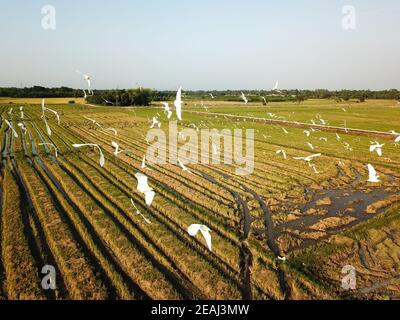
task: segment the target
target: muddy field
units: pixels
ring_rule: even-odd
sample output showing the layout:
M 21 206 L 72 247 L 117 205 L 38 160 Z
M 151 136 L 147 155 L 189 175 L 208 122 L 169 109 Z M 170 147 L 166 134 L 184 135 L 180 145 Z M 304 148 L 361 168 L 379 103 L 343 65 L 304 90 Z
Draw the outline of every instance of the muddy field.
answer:
M 260 122 L 245 118 L 227 118 L 214 106 L 216 114 L 184 113 L 179 129 L 194 127 L 205 128 L 255 129 L 255 165 L 253 174 L 240 177 L 234 173 L 235 165 L 189 164 L 190 173 L 173 164 L 142 166 L 143 157 L 149 145 L 145 139 L 154 115 L 161 123 L 161 128 L 168 132 L 168 120 L 159 107 L 143 108 L 112 108 L 81 105 L 48 105 L 60 114 L 60 125 L 50 113 L 45 116 L 52 132 L 48 135 L 39 105 L 24 105 L 24 119 L 16 110 L 10 114 L 8 105 L 1 106 L 1 117 L 8 120 L 19 136 L 3 121 L 0 136 L 2 144 L 0 243 L 0 299 L 262 299 L 395 298 L 399 296 L 400 222 L 400 147 L 391 135 L 367 136 L 345 131 L 337 132 L 317 128 Z M 156 195 L 151 206 L 146 206 L 142 194 L 137 190 L 136 172 L 145 173 Z M 41 268 L 47 264 L 54 266 L 57 272 L 57 289 L 52 292 L 41 288 Z M 192 237 L 185 231 L 193 222 L 207 225 L 211 230 L 213 250 L 208 249 L 202 236 Z M 341 289 L 342 267 L 351 264 L 357 271 L 357 290 Z M 100 146 L 105 156 L 104 168 L 99 165 L 97 150 L 93 148 L 75 149 L 72 144 L 93 143 Z M 368 182 L 367 162 L 373 164 L 380 177 L 380 183 Z M 368 150 L 372 139 L 385 143 L 381 157 Z M 322 155 L 311 162 L 314 167 L 293 158 L 318 153 Z M 124 152 L 115 156 L 111 141 L 116 141 Z M 149 223 L 133 209 L 130 198 L 147 219 Z M 325 110 L 321 107 L 313 112 L 314 119 Z M 278 150 L 285 150 L 287 157 L 283 158 Z M 103 128 L 115 128 L 118 135 Z M 352 109 L 348 107 L 348 117 L 353 117 Z M 371 130 L 380 131 L 372 123 Z M 198 110 L 193 104 L 188 110 Z M 299 109 L 299 119 L 305 117 Z M 304 130 L 313 131 L 308 137 Z M 100 126 L 87 119 L 94 119 Z

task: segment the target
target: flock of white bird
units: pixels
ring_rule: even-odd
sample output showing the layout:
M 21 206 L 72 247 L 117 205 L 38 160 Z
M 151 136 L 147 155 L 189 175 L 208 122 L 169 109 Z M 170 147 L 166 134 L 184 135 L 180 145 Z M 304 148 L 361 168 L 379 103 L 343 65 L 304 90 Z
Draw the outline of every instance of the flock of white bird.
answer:
M 156 194 L 153 188 L 148 185 L 148 178 L 143 172 L 138 172 L 134 175 L 137 180 L 137 188 L 138 192 L 144 195 L 145 204 L 150 207 Z M 194 237 L 200 231 L 205 240 L 210 251 L 212 250 L 210 230 L 207 226 L 200 224 L 192 224 L 187 229 L 188 234 Z M 42 113 L 41 117 L 43 120 L 49 137 L 52 133 L 46 117 L 46 112 L 53 114 L 57 120 L 57 124 L 60 125 L 60 117 L 58 112 L 45 106 L 45 99 L 42 99 Z M 105 163 L 105 156 L 99 144 L 87 143 L 82 144 L 72 144 L 73 148 L 91 147 L 97 149 L 99 153 L 99 163 L 102 168 Z M 177 119 L 182 120 L 182 86 L 177 91 L 175 101 L 173 102 Z M 303 157 L 293 157 L 294 160 L 304 161 L 313 169 L 314 173 L 319 174 L 318 170 L 312 161 L 316 158 L 321 157 L 321 152 Z M 376 152 L 380 158 L 383 154 L 382 150 L 385 144 L 373 141 L 370 146 L 369 152 Z M 379 176 L 372 165 L 368 164 L 369 177 L 368 181 L 372 183 L 376 183 L 380 182 Z M 89 95 L 93 95 L 93 91 L 91 88 L 91 77 L 77 70 L 76 72 L 82 75 L 88 86 L 87 91 L 83 90 L 85 98 Z M 118 133 L 115 128 L 103 128 L 96 120 L 83 116 L 87 120 L 101 129 L 105 131 L 112 131 L 116 137 Z M 160 102 L 168 119 L 172 117 L 173 111 L 167 102 Z M 119 148 L 118 142 L 113 141 L 110 143 L 114 150 L 113 155 L 117 156 L 125 151 Z M 130 199 L 136 213 L 142 217 L 146 223 L 151 224 L 151 221 L 139 211 L 132 199 Z M 161 128 L 161 123 L 155 115 L 149 128 Z M 178 163 L 183 172 L 191 173 L 191 172 L 178 157 Z M 4 120 L 16 138 L 18 134 L 9 121 L 5 118 Z M 400 143 L 400 132 L 390 131 L 395 137 L 395 143 Z M 310 137 L 312 133 L 316 131 L 313 127 L 308 130 L 304 130 L 305 137 Z M 39 145 L 49 145 L 54 149 L 56 158 L 58 155 L 58 150 L 54 144 L 50 143 L 42 143 Z M 283 148 L 275 152 L 282 155 L 285 160 L 287 159 L 287 153 Z M 144 155 L 141 166 L 141 168 L 150 170 L 146 165 L 146 156 Z M 21 121 L 18 125 L 26 135 L 27 128 Z M 246 105 L 249 101 L 243 92 L 241 92 L 241 97 Z M 272 89 L 273 92 L 280 93 L 277 82 Z M 351 145 L 344 141 L 344 146 L 347 150 L 352 151 Z M 24 114 L 23 107 L 20 107 L 21 120 L 24 120 Z M 328 122 L 320 117 L 319 120 L 322 125 L 326 125 Z M 213 155 L 218 152 L 216 146 L 212 144 Z M 311 150 L 315 149 L 314 145 L 307 141 L 307 144 Z M 268 113 L 271 118 L 278 118 L 274 113 Z M 282 131 L 286 134 L 289 134 L 288 130 L 281 126 Z M 320 141 L 328 142 L 327 138 L 321 136 Z M 191 124 L 196 130 L 200 130 L 195 124 Z M 341 137 L 336 133 L 337 140 L 340 141 Z M 311 124 L 316 125 L 315 120 L 311 120 Z M 11 115 L 13 111 L 12 107 L 8 113 Z M 210 98 L 214 99 L 214 95 L 210 94 Z
M 306 161 L 308 163 L 309 167 L 313 169 L 314 173 L 318 174 L 320 173 L 312 162 L 313 159 L 321 156 L 321 153 L 317 153 L 306 157 L 293 157 L 293 159 Z M 380 178 L 375 169 L 371 164 L 367 164 L 368 171 L 369 175 L 368 182 L 373 183 L 380 183 Z M 371 141 L 371 144 L 369 148 L 369 152 L 375 152 L 380 158 L 383 154 L 382 150 L 385 145 L 384 143 L 380 143 L 377 141 Z M 400 143 L 400 133 L 399 133 L 391 129 L 390 133 L 395 136 L 394 143 Z M 286 150 L 281 149 L 276 151 L 276 154 L 281 154 L 286 161 L 288 159 L 287 155 Z M 306 137 L 310 137 L 313 132 L 316 132 L 316 129 L 312 128 L 303 131 Z M 343 142 L 344 147 L 349 151 L 353 151 L 351 145 L 347 142 Z M 318 118 L 322 125 L 327 125 L 328 123 L 325 119 Z M 311 142 L 307 142 L 308 147 L 314 151 L 315 147 Z M 342 140 L 341 136 L 337 133 L 335 133 L 337 142 Z M 329 140 L 325 137 L 320 137 L 320 141 L 327 142 Z M 270 113 L 267 114 L 272 118 L 277 118 L 276 114 Z M 316 126 L 317 124 L 314 119 L 310 120 L 312 125 Z M 290 134 L 285 128 L 281 127 L 285 134 Z M 344 108 L 343 111 L 348 112 Z M 339 164 L 343 163 L 340 160 Z
M 137 180 L 137 188 L 138 192 L 144 195 L 145 204 L 150 207 L 156 194 L 153 188 L 150 187 L 148 183 L 148 177 L 141 172 L 136 172 L 135 177 Z M 199 224 L 191 224 L 187 230 L 190 236 L 196 236 L 199 230 L 204 237 L 210 252 L 211 250 L 211 231 L 207 226 Z M 51 109 L 45 106 L 45 99 L 42 99 L 42 113 L 41 117 L 44 122 L 48 136 L 51 136 L 52 132 L 46 117 L 46 112 L 50 112 L 56 116 L 58 126 L 60 123 L 60 117 L 57 111 Z M 83 143 L 79 144 L 72 144 L 72 147 L 77 148 L 89 147 L 97 149 L 99 153 L 99 164 L 102 168 L 105 164 L 105 157 L 101 148 L 98 144 L 90 143 Z M 176 98 L 173 104 L 174 104 L 177 119 L 182 120 L 182 87 L 179 87 L 176 94 Z M 118 133 L 115 128 L 103 128 L 101 124 L 94 119 L 84 116 L 83 117 L 104 131 L 112 131 L 116 137 Z M 91 77 L 79 71 L 75 72 L 82 74 L 87 82 L 88 87 L 87 92 L 83 89 L 85 98 L 89 95 L 93 95 L 93 92 L 91 88 Z M 111 145 L 114 150 L 113 155 L 117 156 L 125 151 L 121 150 L 117 142 L 111 140 Z M 163 107 L 168 119 L 172 117 L 173 112 L 167 102 L 162 102 Z M 130 200 L 132 205 L 136 211 L 136 213 L 142 217 L 146 223 L 151 224 L 151 221 L 140 212 L 131 198 Z M 154 116 L 150 128 L 161 127 L 161 122 Z M 184 172 L 192 173 L 190 171 L 178 157 L 179 165 Z M 55 157 L 58 157 L 58 150 L 54 144 L 50 143 L 43 143 L 39 145 L 48 145 L 55 149 Z M 10 127 L 15 137 L 18 137 L 18 134 L 9 121 L 5 120 L 6 124 Z M 146 157 L 144 155 L 141 166 L 142 169 L 148 169 L 145 162 Z M 26 132 L 26 128 L 22 123 L 17 124 Z M 21 107 L 21 119 L 23 119 L 23 107 Z M 9 113 L 12 114 L 12 108 Z

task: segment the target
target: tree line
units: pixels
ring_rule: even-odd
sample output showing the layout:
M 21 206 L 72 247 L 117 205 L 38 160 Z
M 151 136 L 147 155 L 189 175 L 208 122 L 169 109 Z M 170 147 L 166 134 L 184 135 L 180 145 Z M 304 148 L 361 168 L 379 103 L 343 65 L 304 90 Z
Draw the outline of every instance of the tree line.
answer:
M 332 91 L 324 89 L 318 89 L 316 90 L 281 90 L 279 93 L 265 90 L 227 90 L 219 91 L 215 90 L 209 91 L 202 90 L 192 91 L 184 91 L 184 99 L 191 100 L 210 100 L 212 95 L 215 100 L 230 101 L 241 101 L 241 91 L 245 94 L 250 102 L 260 102 L 266 104 L 270 102 L 291 101 L 299 103 L 308 99 L 333 99 L 339 102 L 355 99 L 362 103 L 367 99 L 381 99 L 400 100 L 400 91 L 396 89 L 376 91 L 370 90 L 348 90 Z M 175 98 L 176 91 L 161 91 L 144 88 L 139 88 L 135 89 L 94 90 L 94 94 L 86 97 L 88 103 L 103 105 L 130 106 L 147 106 L 156 101 L 169 101 Z M 53 88 L 48 88 L 40 86 L 32 86 L 34 87 L 17 88 L 13 87 L 5 88 L 0 88 L 0 97 L 21 98 L 76 98 L 84 96 L 83 90 L 65 87 Z

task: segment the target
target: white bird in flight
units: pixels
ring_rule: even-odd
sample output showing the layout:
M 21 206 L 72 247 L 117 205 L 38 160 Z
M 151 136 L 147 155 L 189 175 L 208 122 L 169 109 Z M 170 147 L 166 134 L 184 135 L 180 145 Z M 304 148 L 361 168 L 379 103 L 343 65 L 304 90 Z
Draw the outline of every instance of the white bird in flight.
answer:
M 101 129 L 103 129 L 103 127 L 97 122 L 95 122 L 95 125 L 99 127 Z
M 108 104 L 114 105 L 116 104 L 104 98 L 102 98 L 104 102 L 106 102 Z
M 167 115 L 167 118 L 170 119 L 172 115 L 172 112 L 170 108 L 168 103 L 166 102 L 161 102 L 161 103 L 164 107 L 164 111 Z
M 278 88 L 279 84 L 278 80 L 275 84 L 275 85 L 272 89 L 272 91 L 275 91 L 279 93 L 281 92 Z
M 185 172 L 191 173 L 191 172 L 183 163 L 179 157 L 178 158 L 178 162 L 180 166 L 182 169 L 182 171 L 187 171 Z
M 23 109 L 24 109 L 22 105 L 20 108 L 20 111 L 21 119 L 24 119 L 24 113 Z
M 49 111 L 53 113 L 56 117 L 57 119 L 58 125 L 60 125 L 60 117 L 57 111 L 53 110 L 49 108 L 45 107 L 44 109 L 45 111 Z
M 182 120 L 182 85 L 178 90 L 176 94 L 176 98 L 174 102 L 174 105 L 176 110 L 177 118 L 180 120 Z
M 114 151 L 114 155 L 116 156 L 121 153 L 123 152 L 123 150 L 119 150 L 119 146 L 118 143 L 117 143 L 114 141 L 112 141 L 111 144 L 114 149 L 115 149 Z
M 400 133 L 395 132 L 397 131 L 391 130 L 390 133 L 391 133 L 396 136 L 398 136 L 395 138 L 395 142 L 397 143 L 400 142 Z
M 41 116 L 43 119 L 45 123 L 47 134 L 50 136 L 52 132 L 51 133 L 51 129 L 47 122 L 45 115 L 45 109 L 46 111 L 45 104 L 45 100 L 43 97 L 42 102 L 42 116 Z
M 111 127 L 110 128 L 102 129 L 105 131 L 110 131 L 114 132 L 114 134 L 116 137 L 118 133 L 116 129 Z M 101 127 L 100 124 L 99 126 Z
M 18 135 L 16 131 L 13 127 L 11 123 L 6 119 L 4 120 L 8 126 L 11 130 L 15 138 L 18 138 Z
M 313 163 L 311 166 L 313 169 L 314 173 L 319 174 L 318 170 L 317 170 L 315 165 Z
M 138 209 L 134 203 L 132 199 L 130 199 L 131 203 L 136 210 L 136 214 L 140 215 L 145 221 L 146 222 L 149 224 L 151 224 L 151 221 L 142 214 L 141 213 Z
M 285 160 L 286 159 L 287 159 L 286 151 L 284 150 L 279 150 L 275 153 L 278 154 L 282 154 Z
M 307 142 L 308 146 L 313 150 L 315 149 L 313 145 L 311 143 Z
M 94 125 L 96 122 L 96 120 L 89 118 L 85 116 L 83 116 L 86 120 L 91 121 Z
M 281 127 L 284 133 L 286 134 L 290 133 L 283 127 Z
M 27 132 L 27 129 L 25 125 L 24 124 L 20 122 L 20 123 L 17 124 L 21 129 L 22 130 L 24 131 L 24 136 Z
M 147 168 L 146 163 L 145 165 L 146 161 L 146 155 L 144 155 L 142 160 L 141 167 L 143 169 Z
M 151 126 L 150 127 L 151 129 L 155 127 L 156 125 L 159 129 L 161 126 L 161 121 L 160 123 L 156 117 L 153 117 Z
M 78 70 L 75 71 L 80 74 L 85 78 L 83 79 L 87 82 L 88 88 L 88 93 L 92 95 L 93 95 L 93 91 L 91 89 L 91 77 L 89 75 L 85 74 Z
M 139 192 L 144 194 L 145 196 L 145 202 L 147 206 L 151 206 L 153 200 L 155 195 L 155 191 L 148 185 L 148 177 L 142 173 L 138 172 L 135 175 L 135 176 L 138 182 L 137 189 Z
M 52 143 L 39 143 L 39 145 L 48 145 L 52 147 L 53 149 L 54 147 L 55 152 L 55 156 L 57 159 L 58 155 L 58 150 L 56 146 Z
M 212 100 L 213 98 L 214 100 L 214 97 L 212 93 L 209 93 L 209 94 Z
M 246 105 L 248 103 L 248 99 L 247 98 L 244 94 L 245 93 L 241 92 L 241 97 L 242 99 L 245 103 Z
M 372 142 L 371 141 L 371 145 L 369 149 L 371 153 L 372 152 L 376 151 L 378 155 L 378 156 L 382 156 L 382 147 L 386 144 L 381 144 L 376 141 Z
M 347 150 L 352 151 L 353 151 L 353 150 L 348 142 L 344 142 L 344 145 Z
M 266 98 L 263 96 L 260 97 L 263 99 L 263 100 L 266 105 L 267 103 Z
M 376 183 L 380 182 L 379 177 L 379 176 L 374 168 L 371 164 L 368 164 L 369 176 L 368 182 L 375 183 Z
M 101 167 L 103 167 L 105 163 L 105 160 L 104 155 L 99 145 L 90 143 L 85 143 L 87 144 L 73 144 L 72 146 L 75 148 L 79 148 L 87 146 L 92 147 L 94 147 L 98 149 L 99 153 L 99 163 Z
M 210 232 L 211 231 L 207 226 L 199 224 L 193 224 L 189 226 L 187 230 L 190 236 L 195 237 L 198 232 L 199 231 L 200 231 L 206 241 L 208 249 L 211 251 L 212 251 L 212 240 Z
M 312 133 L 308 130 L 304 130 L 303 132 L 305 133 L 308 138 L 311 134 Z
M 314 158 L 322 156 L 321 155 L 321 153 L 317 153 L 319 154 L 314 154 L 309 156 L 303 157 L 293 157 L 293 159 L 298 160 L 302 160 L 308 162 L 308 163 L 312 161 Z
M 187 126 L 192 127 L 195 129 L 196 129 L 197 132 L 199 132 L 199 128 L 198 125 L 197 127 L 195 123 L 191 123 Z

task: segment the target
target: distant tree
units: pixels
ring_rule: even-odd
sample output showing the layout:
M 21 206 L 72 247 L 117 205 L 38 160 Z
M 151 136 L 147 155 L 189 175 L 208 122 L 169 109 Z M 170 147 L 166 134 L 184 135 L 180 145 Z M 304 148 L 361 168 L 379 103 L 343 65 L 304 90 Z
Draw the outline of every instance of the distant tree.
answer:
M 338 96 L 335 96 L 334 98 L 335 102 L 339 103 L 342 102 L 342 98 Z
M 300 94 L 296 95 L 296 96 L 294 101 L 298 103 L 299 105 L 302 101 L 303 103 L 306 99 L 304 95 Z
M 106 105 L 125 106 L 149 106 L 153 98 L 153 94 L 152 90 L 143 88 L 141 89 L 136 89 L 124 90 L 126 89 L 118 90 L 104 90 L 95 92 L 93 96 L 87 96 L 87 103 Z

